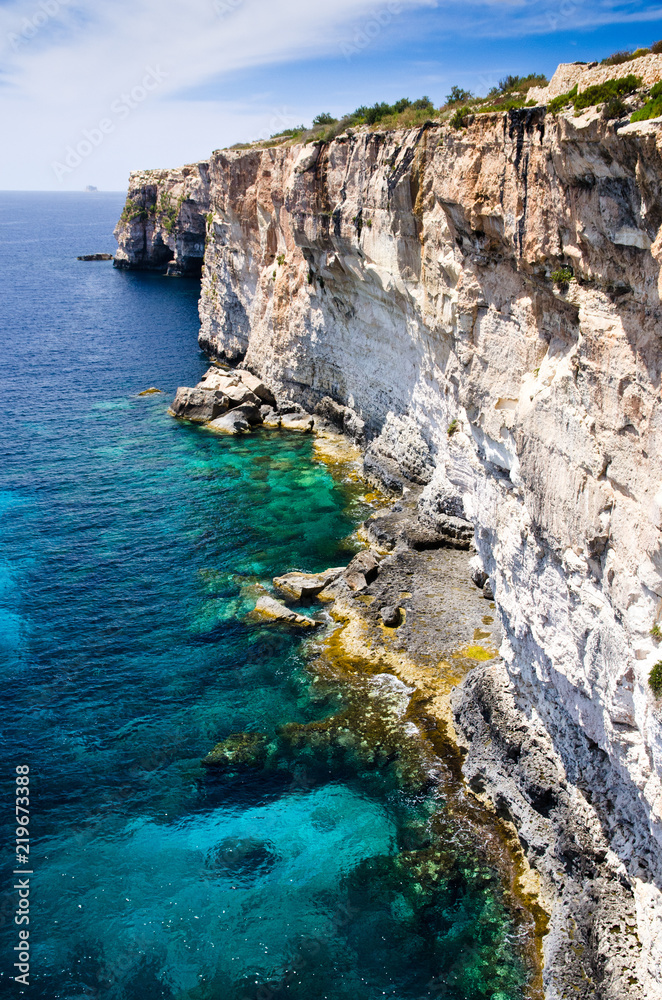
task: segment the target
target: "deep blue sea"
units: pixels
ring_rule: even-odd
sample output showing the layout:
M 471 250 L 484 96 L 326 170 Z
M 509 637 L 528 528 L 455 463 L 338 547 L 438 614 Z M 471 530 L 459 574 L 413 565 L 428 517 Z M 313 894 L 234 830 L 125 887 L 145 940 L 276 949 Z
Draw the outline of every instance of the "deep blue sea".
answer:
M 315 668 L 302 637 L 245 620 L 257 586 L 292 568 L 314 571 L 349 560 L 354 528 L 367 512 L 361 488 L 314 459 L 310 437 L 271 431 L 231 440 L 173 420 L 166 411 L 177 385 L 194 385 L 207 365 L 197 346 L 197 282 L 114 270 L 111 263 L 78 262 L 76 254 L 116 250 L 112 230 L 124 202 L 122 194 L 0 194 L 0 310 L 2 418 L 0 449 L 0 682 L 2 701 L 0 832 L 0 995 L 38 1000 L 281 1000 L 356 1000 L 442 998 L 458 1000 L 520 1000 L 525 976 L 499 882 L 443 813 L 443 800 L 397 747 L 405 688 L 387 676 L 365 679 L 359 693 Z M 30 986 L 15 983 L 14 803 L 16 767 L 30 768 Z M 373 725 L 368 740 L 352 736 L 358 700 L 392 721 Z M 200 759 L 224 740 L 230 766 L 205 768 Z M 163 394 L 138 395 L 151 386 Z

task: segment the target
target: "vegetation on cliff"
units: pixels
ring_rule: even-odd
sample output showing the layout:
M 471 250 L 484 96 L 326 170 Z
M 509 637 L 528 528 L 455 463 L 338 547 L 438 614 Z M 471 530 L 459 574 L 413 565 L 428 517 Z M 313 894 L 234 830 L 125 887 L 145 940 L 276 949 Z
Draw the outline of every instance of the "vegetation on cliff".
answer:
M 647 120 L 662 116 L 662 82 L 656 84 L 651 88 L 648 102 L 639 110 L 635 112 L 631 117 L 632 122 Z
M 627 76 L 614 80 L 609 80 L 603 83 L 589 87 L 579 93 L 576 85 L 568 92 L 557 96 L 548 103 L 547 110 L 553 114 L 557 114 L 569 105 L 572 105 L 576 114 L 586 109 L 634 93 L 642 86 L 642 78 L 629 73 Z

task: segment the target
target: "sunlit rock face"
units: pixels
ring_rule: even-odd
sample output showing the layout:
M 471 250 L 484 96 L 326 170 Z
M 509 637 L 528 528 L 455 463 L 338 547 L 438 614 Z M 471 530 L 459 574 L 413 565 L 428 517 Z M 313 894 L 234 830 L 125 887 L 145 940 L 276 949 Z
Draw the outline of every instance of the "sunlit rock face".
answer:
M 631 982 L 590 995 L 662 997 L 662 712 L 648 685 L 648 674 L 662 654 L 650 631 L 662 614 L 662 489 L 660 375 L 662 364 L 662 193 L 661 128 L 646 122 L 619 135 L 595 114 L 554 118 L 535 108 L 480 117 L 460 132 L 439 125 L 384 133 L 361 130 L 323 145 L 216 152 L 182 181 L 182 171 L 132 175 L 133 198 L 153 187 L 186 194 L 175 237 L 147 219 L 120 228 L 120 258 L 132 266 L 155 265 L 165 246 L 181 262 L 208 212 L 200 305 L 200 344 L 213 356 L 250 367 L 276 392 L 313 408 L 325 396 L 355 412 L 371 470 L 425 486 L 422 504 L 456 514 L 458 500 L 475 527 L 475 542 L 502 621 L 508 682 L 522 718 L 543 727 L 558 760 L 559 782 L 580 797 L 590 824 L 608 839 L 610 865 L 629 883 L 639 943 L 631 960 Z

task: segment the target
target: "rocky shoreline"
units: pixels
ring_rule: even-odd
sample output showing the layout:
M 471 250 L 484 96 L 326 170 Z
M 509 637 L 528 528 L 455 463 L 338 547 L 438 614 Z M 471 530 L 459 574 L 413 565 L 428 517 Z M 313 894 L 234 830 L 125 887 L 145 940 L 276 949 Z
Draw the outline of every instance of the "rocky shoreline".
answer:
M 317 654 L 340 673 L 390 673 L 409 686 L 417 725 L 441 769 L 438 776 L 450 798 L 452 812 L 482 834 L 490 864 L 498 869 L 518 923 L 531 975 L 527 998 L 617 999 L 643 996 L 635 971 L 642 950 L 637 931 L 637 903 L 624 866 L 610 846 L 601 811 L 605 806 L 577 765 L 560 754 L 534 706 L 515 690 L 499 650 L 504 635 L 491 586 L 473 545 L 473 525 L 459 515 L 458 499 L 450 494 L 432 504 L 424 488 L 403 478 L 387 461 L 381 468 L 364 448 L 360 475 L 384 490 L 385 505 L 365 521 L 360 531 L 366 546 L 345 566 L 310 575 L 291 570 L 273 579 L 274 594 L 258 594 L 251 618 L 277 626 L 314 629 L 333 619 L 337 627 L 314 647 Z M 346 435 L 347 409 L 324 399 L 312 415 L 290 399 L 277 399 L 270 388 L 249 370 L 215 364 L 195 388 L 180 388 L 169 412 L 223 434 L 245 434 L 261 426 L 316 434 L 322 444 L 331 442 L 336 459 L 349 453 L 356 464 L 356 440 Z M 212 767 L 227 761 L 228 748 L 219 744 L 204 761 Z M 311 616 L 309 608 L 316 601 L 323 614 Z M 572 739 L 588 742 L 576 726 Z M 304 603 L 308 613 L 296 611 Z
M 462 685 L 454 727 L 468 748 L 465 767 L 477 790 L 519 827 L 553 914 L 545 941 L 544 995 L 662 999 L 662 718 L 653 678 L 661 669 L 662 534 L 660 363 L 662 244 L 662 123 L 649 120 L 616 129 L 595 108 L 556 115 L 541 106 L 483 115 L 460 130 L 440 121 L 402 130 L 357 129 L 321 143 L 216 151 L 206 161 L 175 170 L 131 174 L 128 203 L 118 226 L 118 267 L 202 274 L 199 346 L 250 390 L 239 370 L 251 371 L 272 392 L 278 406 L 249 399 L 230 406 L 227 381 L 217 402 L 221 431 L 281 424 L 323 434 L 323 420 L 361 446 L 364 473 L 399 497 L 415 498 L 416 524 L 373 525 L 365 542 L 387 551 L 380 568 L 401 547 L 421 561 L 435 538 L 477 547 L 468 573 L 493 596 L 502 634 L 499 660 Z M 388 597 L 386 617 L 397 635 L 407 632 L 407 611 Z M 563 986 L 564 967 L 580 990 Z M 503 739 L 491 727 L 497 717 L 505 729 Z M 171 216 L 152 209 L 170 203 Z

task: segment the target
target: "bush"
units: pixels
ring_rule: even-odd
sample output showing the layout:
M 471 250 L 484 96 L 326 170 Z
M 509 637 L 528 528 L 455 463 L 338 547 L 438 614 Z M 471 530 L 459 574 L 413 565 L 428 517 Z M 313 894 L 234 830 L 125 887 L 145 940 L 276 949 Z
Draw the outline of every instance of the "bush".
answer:
M 548 111 L 553 114 L 557 114 L 571 102 L 576 112 L 592 106 L 605 103 L 612 99 L 619 98 L 635 91 L 642 85 L 642 79 L 632 74 L 624 77 L 589 87 L 578 95 L 576 86 L 569 92 L 552 99 L 547 106 Z
M 534 86 L 547 86 L 549 81 L 544 74 L 538 74 L 532 73 L 525 76 L 513 75 L 509 75 L 499 82 L 498 87 L 498 92 L 503 93 L 526 90 Z M 489 96 L 493 96 L 491 91 Z
M 450 126 L 455 129 L 465 128 L 468 124 L 468 118 L 472 113 L 472 109 L 468 106 L 464 106 L 464 107 L 457 109 L 449 121 Z
M 659 624 L 655 623 L 650 630 L 650 635 L 654 640 L 658 641 L 662 639 L 662 630 Z
M 147 221 L 151 212 L 154 210 L 154 204 L 146 207 L 134 201 L 128 197 L 120 217 L 120 221 L 124 223 L 129 223 L 135 221 Z
M 456 104 L 458 103 L 465 104 L 473 98 L 473 94 L 469 91 L 454 85 L 451 89 L 450 93 L 445 100 L 446 104 Z
M 657 41 L 650 46 L 651 53 L 656 54 L 662 54 L 662 40 Z
M 376 103 L 372 107 L 361 106 L 345 119 L 348 125 L 374 125 L 386 118 L 392 118 L 400 115 L 407 110 L 416 111 L 422 111 L 428 114 L 434 113 L 434 106 L 429 97 L 424 96 L 413 101 L 406 98 L 401 99 L 392 105 L 384 102 Z
M 333 124 L 338 120 L 329 113 L 319 113 L 313 120 L 313 127 Z
M 656 84 L 651 88 L 649 96 L 649 101 L 639 110 L 633 113 L 631 117 L 631 122 L 642 121 L 662 116 L 662 82 Z
M 656 698 L 660 697 L 662 694 L 662 661 L 658 661 L 651 670 L 649 676 L 649 685 Z
M 621 118 L 626 114 L 628 109 L 620 97 L 610 97 L 604 105 L 602 111 L 602 117 L 608 120 Z
M 623 50 L 612 54 L 601 61 L 601 65 L 609 66 L 614 65 L 618 65 L 630 61 L 633 57 L 633 53 L 627 50 Z
M 577 85 L 575 85 L 571 91 L 557 96 L 549 101 L 547 105 L 547 109 L 550 113 L 555 114 L 559 113 L 565 107 L 570 103 L 572 103 L 577 93 Z
M 576 111 L 580 111 L 592 106 L 605 102 L 612 97 L 621 97 L 637 90 L 642 85 L 642 79 L 630 73 L 628 76 L 589 87 L 572 100 Z
M 567 285 L 572 280 L 574 276 L 572 269 L 565 265 L 551 273 L 550 277 L 553 282 L 559 286 Z
M 449 424 L 447 430 L 447 434 L 449 438 L 459 430 L 458 422 L 457 418 L 453 418 Z

